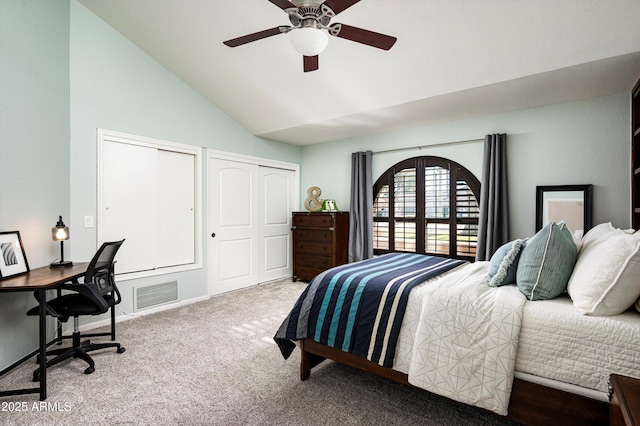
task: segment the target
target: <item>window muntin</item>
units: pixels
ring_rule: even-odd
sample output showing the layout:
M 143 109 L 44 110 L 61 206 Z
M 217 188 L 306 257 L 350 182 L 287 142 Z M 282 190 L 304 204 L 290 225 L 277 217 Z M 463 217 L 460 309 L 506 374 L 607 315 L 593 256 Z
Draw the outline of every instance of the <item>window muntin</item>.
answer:
M 477 197 L 469 186 L 466 181 L 458 180 L 456 187 L 456 206 L 457 226 L 456 230 L 457 236 L 457 254 L 460 256 L 475 256 L 477 243 L 479 211 L 479 205 Z
M 401 162 L 388 169 L 378 180 L 374 186 L 374 253 L 379 254 L 396 251 L 414 252 L 467 259 L 474 259 L 476 250 L 479 213 L 479 200 L 480 183 L 471 172 L 457 163 L 440 157 L 427 156 L 412 158 Z
M 410 169 L 404 169 L 396 173 L 395 173 L 393 182 L 394 190 L 394 216 L 397 218 L 401 217 L 408 218 L 414 218 L 416 215 L 416 171 L 415 167 Z
M 378 190 L 374 201 L 374 205 L 373 209 L 374 217 L 387 218 L 389 217 L 389 185 L 382 185 L 382 187 Z M 378 222 L 374 220 L 373 225 L 373 242 L 374 246 L 382 250 L 389 250 L 389 231 L 388 222 Z
M 449 218 L 450 198 L 450 173 L 448 169 L 438 166 L 426 166 L 425 173 L 425 217 L 429 219 L 444 218 Z

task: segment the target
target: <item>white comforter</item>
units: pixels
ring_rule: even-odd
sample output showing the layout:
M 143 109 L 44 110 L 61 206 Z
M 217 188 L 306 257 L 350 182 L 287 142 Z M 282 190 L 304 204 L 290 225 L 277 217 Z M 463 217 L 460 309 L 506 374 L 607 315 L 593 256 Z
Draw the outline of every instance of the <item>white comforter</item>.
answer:
M 394 365 L 394 369 L 408 374 L 408 379 L 411 384 L 458 401 L 487 409 L 502 415 L 507 414 L 514 373 L 516 354 L 525 298 L 514 285 L 491 289 L 486 283 L 486 262 L 475 262 L 458 268 L 414 289 L 411 294 L 399 338 Z
M 522 327 L 520 333 L 516 363 L 516 371 L 568 384 L 579 386 L 574 392 L 588 389 L 587 396 L 607 401 L 609 374 L 614 373 L 640 378 L 640 315 L 634 309 L 615 316 L 591 316 L 578 314 L 568 296 L 564 296 L 553 300 L 530 302 L 525 305 Z

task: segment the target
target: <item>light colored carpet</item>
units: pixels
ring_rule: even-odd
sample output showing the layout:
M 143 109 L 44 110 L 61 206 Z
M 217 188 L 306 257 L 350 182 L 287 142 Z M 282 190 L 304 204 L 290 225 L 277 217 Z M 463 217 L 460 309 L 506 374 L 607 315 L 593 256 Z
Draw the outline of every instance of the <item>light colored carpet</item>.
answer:
M 497 415 L 328 361 L 314 370 L 310 379 L 304 382 L 299 381 L 299 351 L 295 351 L 289 360 L 284 361 L 272 337 L 306 284 L 284 280 L 212 298 L 206 301 L 134 319 L 117 324 L 117 339 L 127 350 L 121 355 L 110 349 L 93 353 L 97 371 L 90 375 L 82 374 L 87 364 L 77 359 L 51 368 L 48 372 L 48 398 L 44 407 L 34 395 L 0 398 L 0 425 L 124 425 L 389 425 L 509 425 L 513 423 Z M 31 377 L 36 362 L 28 362 L 0 379 L 0 390 L 32 386 Z

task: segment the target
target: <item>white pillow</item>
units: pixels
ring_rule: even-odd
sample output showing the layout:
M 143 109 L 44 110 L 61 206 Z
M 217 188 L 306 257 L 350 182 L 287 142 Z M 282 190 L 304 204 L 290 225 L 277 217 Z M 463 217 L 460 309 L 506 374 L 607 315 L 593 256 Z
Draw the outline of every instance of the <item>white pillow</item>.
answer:
M 629 229 L 623 230 L 618 228 L 614 228 L 610 222 L 606 222 L 598 225 L 590 229 L 582 238 L 581 242 L 581 246 L 579 246 L 579 250 L 587 246 L 593 242 L 601 239 L 605 239 L 609 237 L 615 235 L 628 234 L 632 234 L 636 231 L 633 229 Z
M 628 234 L 623 231 L 618 230 L 612 234 L 608 232 L 604 234 L 600 238 L 584 243 L 569 281 L 567 289 L 577 312 L 588 315 L 615 315 L 623 312 L 634 304 L 640 296 L 640 234 Z

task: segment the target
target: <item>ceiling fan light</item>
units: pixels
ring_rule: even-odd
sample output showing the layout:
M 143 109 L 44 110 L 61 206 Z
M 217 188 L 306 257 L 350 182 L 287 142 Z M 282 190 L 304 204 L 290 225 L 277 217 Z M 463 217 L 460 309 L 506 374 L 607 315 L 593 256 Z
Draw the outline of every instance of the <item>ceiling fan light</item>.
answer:
M 324 50 L 328 43 L 328 37 L 326 33 L 320 29 L 314 28 L 299 28 L 290 32 L 290 37 L 293 47 L 301 54 L 305 56 L 315 56 L 319 54 Z

